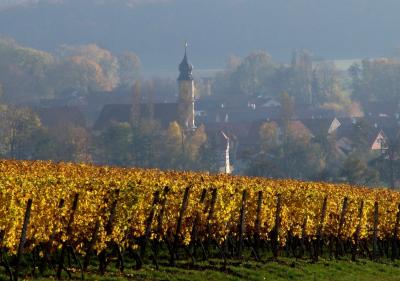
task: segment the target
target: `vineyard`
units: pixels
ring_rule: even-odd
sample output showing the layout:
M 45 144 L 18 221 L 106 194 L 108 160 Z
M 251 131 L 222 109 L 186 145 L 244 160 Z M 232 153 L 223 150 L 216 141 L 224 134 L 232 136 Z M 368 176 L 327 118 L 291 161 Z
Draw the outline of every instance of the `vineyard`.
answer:
M 146 261 L 158 268 L 161 254 L 167 252 L 169 265 L 173 266 L 180 260 L 187 260 L 191 263 L 217 256 L 222 260 L 251 258 L 258 262 L 268 258 L 277 259 L 281 256 L 292 256 L 317 261 L 321 256 L 377 259 L 384 257 L 398 259 L 400 211 L 400 193 L 382 189 L 357 188 L 346 185 L 285 180 L 274 180 L 199 173 L 117 168 L 87 165 L 34 161 L 0 161 L 0 223 L 1 263 L 11 280 L 17 280 L 23 271 L 43 271 L 50 268 L 58 278 L 75 271 L 81 272 L 82 278 L 93 260 L 97 260 L 99 273 L 105 274 L 110 261 L 116 261 L 119 269 L 123 272 L 127 259 L 131 259 L 139 270 Z

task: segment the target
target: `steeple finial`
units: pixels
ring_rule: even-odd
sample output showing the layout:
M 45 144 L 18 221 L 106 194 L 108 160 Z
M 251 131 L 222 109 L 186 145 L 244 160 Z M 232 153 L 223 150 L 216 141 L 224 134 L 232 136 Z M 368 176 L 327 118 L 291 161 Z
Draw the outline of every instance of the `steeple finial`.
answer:
M 185 56 L 187 53 L 188 43 L 189 42 L 185 41 Z

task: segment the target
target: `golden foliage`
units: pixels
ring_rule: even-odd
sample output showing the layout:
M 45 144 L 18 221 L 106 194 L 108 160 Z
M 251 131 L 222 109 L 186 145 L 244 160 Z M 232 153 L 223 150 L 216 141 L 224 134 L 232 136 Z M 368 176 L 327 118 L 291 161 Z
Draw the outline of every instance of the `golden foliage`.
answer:
M 245 217 L 247 235 L 254 234 L 258 192 L 263 191 L 263 198 L 261 214 L 261 237 L 267 240 L 274 225 L 277 194 L 281 194 L 282 204 L 280 241 L 283 245 L 289 230 L 296 236 L 301 237 L 303 221 L 307 217 L 305 233 L 309 239 L 314 239 L 320 222 L 322 203 L 325 197 L 328 197 L 327 211 L 322 230 L 324 235 L 338 236 L 338 226 L 344 197 L 348 197 L 349 203 L 341 238 L 352 239 L 359 223 L 361 227 L 360 238 L 370 239 L 373 233 L 374 209 L 375 200 L 379 203 L 379 215 L 378 236 L 383 239 L 391 237 L 394 229 L 398 204 L 400 200 L 400 193 L 382 189 L 356 188 L 348 185 L 313 182 L 303 182 L 292 180 L 276 180 L 185 172 L 103 167 L 81 164 L 59 163 L 36 161 L 5 161 L 0 161 L 0 231 L 4 232 L 3 246 L 15 253 L 17 248 L 26 204 L 29 198 L 33 199 L 32 213 L 27 235 L 29 247 L 48 241 L 53 232 L 64 240 L 69 239 L 79 252 L 85 252 L 85 243 L 90 239 L 97 220 L 100 222 L 99 238 L 95 246 L 97 251 L 106 248 L 107 242 L 112 241 L 123 247 L 137 248 L 138 238 L 144 235 L 146 220 L 150 211 L 154 192 L 158 190 L 164 196 L 162 192 L 164 186 L 169 186 L 170 190 L 166 195 L 166 205 L 161 233 L 154 235 L 157 227 L 157 218 L 153 222 L 151 239 L 159 238 L 170 233 L 174 233 L 185 188 L 190 186 L 190 198 L 187 210 L 183 219 L 181 242 L 188 244 L 194 219 L 199 213 L 199 235 L 201 239 L 212 237 L 218 241 L 224 241 L 229 234 L 237 235 L 242 192 L 245 188 L 249 192 Z M 72 229 L 72 237 L 66 237 L 65 230 L 75 192 L 79 193 L 80 197 Z M 106 235 L 105 226 L 110 215 L 110 207 L 115 199 L 116 189 L 119 194 L 114 226 L 111 236 Z M 212 187 L 218 190 L 214 216 L 211 221 L 207 220 L 211 199 Z M 364 201 L 364 211 L 360 222 L 358 209 L 361 201 Z M 208 191 L 203 205 L 199 203 L 203 189 Z M 58 209 L 58 201 L 65 199 L 66 204 L 64 208 Z M 55 246 L 60 246 L 60 239 L 55 239 Z M 156 207 L 156 218 L 160 211 L 160 206 Z M 209 222 L 211 232 L 205 231 Z

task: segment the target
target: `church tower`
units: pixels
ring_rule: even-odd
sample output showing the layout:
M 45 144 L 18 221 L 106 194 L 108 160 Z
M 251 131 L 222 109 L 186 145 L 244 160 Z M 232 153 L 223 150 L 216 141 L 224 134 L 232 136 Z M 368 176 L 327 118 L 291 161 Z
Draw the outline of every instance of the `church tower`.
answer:
M 178 85 L 179 89 L 178 104 L 179 121 L 181 126 L 187 130 L 193 130 L 196 128 L 195 123 L 194 100 L 194 80 L 192 74 L 193 66 L 189 62 L 187 56 L 187 48 L 188 44 L 185 42 L 185 51 L 183 59 L 179 66 L 179 70 Z

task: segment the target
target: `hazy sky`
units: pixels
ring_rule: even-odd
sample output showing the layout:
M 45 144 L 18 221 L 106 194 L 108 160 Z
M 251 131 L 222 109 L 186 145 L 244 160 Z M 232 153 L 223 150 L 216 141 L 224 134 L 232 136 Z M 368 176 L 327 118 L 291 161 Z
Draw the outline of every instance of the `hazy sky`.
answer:
M 277 60 L 288 61 L 292 50 L 298 48 L 308 48 L 318 56 L 328 58 L 361 58 L 387 55 L 400 46 L 400 0 L 206 0 L 63 0 L 16 0 L 12 1 L 0 0 L 0 34 L 14 37 L 21 43 L 48 50 L 54 50 L 61 44 L 73 44 L 96 43 L 113 51 L 133 50 L 141 57 L 145 69 L 174 69 L 181 58 L 183 41 L 187 40 L 191 43 L 190 56 L 196 68 L 210 68 L 221 67 L 229 54 L 245 55 L 253 50 L 265 49 Z M 13 4 L 21 4 L 16 6 L 9 8 Z

